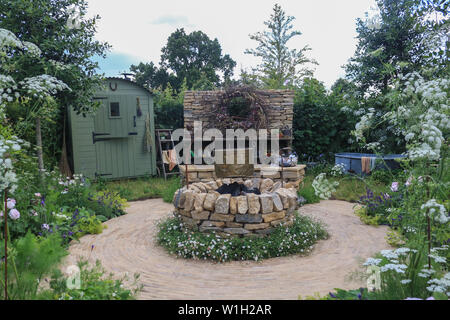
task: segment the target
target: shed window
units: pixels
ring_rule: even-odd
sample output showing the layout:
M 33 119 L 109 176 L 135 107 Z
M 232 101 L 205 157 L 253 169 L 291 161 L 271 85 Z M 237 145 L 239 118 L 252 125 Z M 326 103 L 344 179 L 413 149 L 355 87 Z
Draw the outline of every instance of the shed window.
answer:
M 120 117 L 120 106 L 118 102 L 111 102 L 110 105 L 110 116 L 113 117 Z

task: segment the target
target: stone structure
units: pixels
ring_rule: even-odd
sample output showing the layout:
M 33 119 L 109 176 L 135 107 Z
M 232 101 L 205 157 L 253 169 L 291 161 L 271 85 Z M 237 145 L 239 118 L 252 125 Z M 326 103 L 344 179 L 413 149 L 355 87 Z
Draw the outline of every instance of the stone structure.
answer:
M 302 180 L 303 180 L 305 173 L 305 165 L 298 165 L 294 167 L 283 167 L 285 168 L 260 165 L 255 165 L 253 177 L 242 177 L 241 181 L 247 178 L 262 178 L 260 179 L 268 178 L 272 179 L 276 183 L 281 183 L 281 175 L 283 175 L 283 187 L 289 188 L 293 187 L 298 189 Z M 199 182 L 208 182 L 216 180 L 214 165 L 188 165 L 188 177 L 190 183 Z M 182 165 L 179 169 L 184 177 L 185 175 L 186 166 Z
M 181 219 L 185 227 L 203 232 L 215 232 L 222 236 L 263 236 L 271 233 L 279 224 L 289 225 L 293 223 L 294 212 L 297 208 L 297 190 L 293 188 L 282 188 L 280 184 L 268 178 L 264 179 L 256 178 L 247 180 L 239 179 L 220 179 L 208 182 L 199 182 L 190 184 L 188 188 L 184 187 L 176 191 L 173 200 L 175 208 L 174 215 Z M 252 193 L 233 197 L 229 194 L 221 194 L 216 191 L 222 184 L 229 184 L 235 182 L 242 183 L 251 188 L 257 188 L 262 191 L 260 195 Z
M 186 91 L 184 98 L 184 124 L 185 128 L 192 128 L 194 124 L 194 121 L 201 121 L 203 128 L 208 128 L 209 115 L 214 105 L 218 104 L 219 98 L 223 91 Z M 267 98 L 269 105 L 266 115 L 268 122 L 268 130 L 273 129 L 280 129 L 285 126 L 288 126 L 292 130 L 294 97 L 294 92 L 290 90 L 266 90 L 263 94 Z
M 280 224 L 289 225 L 293 223 L 294 212 L 297 208 L 297 191 L 305 173 L 305 166 L 283 167 L 255 164 L 251 164 L 253 170 L 246 171 L 241 175 L 232 174 L 233 178 L 226 174 L 221 178 L 215 174 L 222 175 L 222 171 L 217 169 L 230 169 L 231 164 L 227 163 L 224 168 L 207 165 L 187 165 L 187 172 L 185 164 L 179 166 L 181 173 L 188 181 L 188 187 L 184 187 L 176 191 L 173 200 L 175 208 L 174 215 L 182 220 L 185 227 L 204 232 L 209 232 L 213 231 L 224 236 L 263 236 L 269 234 Z M 280 129 L 280 147 L 290 147 L 292 139 L 293 106 L 294 92 L 289 90 L 269 90 L 260 92 L 266 102 L 265 115 L 268 130 L 275 129 Z M 185 128 L 192 132 L 194 122 L 201 121 L 204 131 L 214 125 L 213 111 L 220 102 L 223 91 L 187 91 L 184 97 L 184 120 Z M 230 194 L 221 194 L 216 191 L 222 184 L 230 184 L 234 182 L 244 184 L 249 189 L 257 188 L 261 194 L 245 193 L 235 197 Z M 231 170 L 223 170 L 223 172 L 234 172 Z

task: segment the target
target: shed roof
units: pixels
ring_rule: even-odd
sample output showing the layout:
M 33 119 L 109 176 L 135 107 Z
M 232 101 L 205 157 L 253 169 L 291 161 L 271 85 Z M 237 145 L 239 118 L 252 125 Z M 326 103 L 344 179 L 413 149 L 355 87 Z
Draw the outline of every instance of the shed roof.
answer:
M 127 82 L 142 89 L 143 89 L 149 93 L 151 94 L 149 95 L 155 96 L 155 95 L 152 91 L 141 85 L 140 85 L 133 81 L 129 79 L 117 77 L 107 77 L 104 79 L 109 80 L 119 80 Z

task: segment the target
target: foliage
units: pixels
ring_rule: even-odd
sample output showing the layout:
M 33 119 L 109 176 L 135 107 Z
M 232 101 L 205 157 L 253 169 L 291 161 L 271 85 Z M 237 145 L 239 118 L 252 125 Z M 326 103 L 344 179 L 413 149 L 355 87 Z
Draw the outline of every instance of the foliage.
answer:
M 378 11 L 372 18 L 367 16 L 365 20 L 357 19 L 358 46 L 354 56 L 346 67 L 347 75 L 357 83 L 361 91 L 373 90 L 386 92 L 393 79 L 397 78 L 399 65 L 403 65 L 403 72 L 407 73 L 422 65 L 425 53 L 424 46 L 417 45 L 423 41 L 423 35 L 426 29 L 421 25 L 420 17 L 415 15 L 414 8 L 419 1 L 413 0 L 377 0 Z
M 51 75 L 42 72 L 48 72 L 38 67 L 44 65 L 48 62 L 42 56 L 42 52 L 36 44 L 26 41 L 22 41 L 12 32 L 6 29 L 0 29 L 0 91 L 2 94 L 0 97 L 0 124 L 10 122 L 5 114 L 5 108 L 12 104 L 19 105 L 26 111 L 27 116 L 22 121 L 23 126 L 15 130 L 19 133 L 26 133 L 30 118 L 35 120 L 35 125 L 36 151 L 38 158 L 38 163 L 40 170 L 44 169 L 42 146 L 41 118 L 51 114 L 52 110 L 55 105 L 55 95 L 59 92 L 72 90 L 64 82 Z
M 388 210 L 392 207 L 396 200 L 395 198 L 393 199 L 390 194 L 386 193 L 381 193 L 376 196 L 373 191 L 367 188 L 366 195 L 360 197 L 359 203 L 364 207 L 364 215 L 375 218 L 378 224 L 387 224 L 391 222 L 387 220 L 387 214 Z
M 304 198 L 305 198 L 307 204 L 318 203 L 320 202 L 320 197 L 316 196 L 314 188 L 310 185 L 302 187 L 301 188 L 298 193 L 298 194 Z
M 392 229 L 387 232 L 387 234 L 386 239 L 387 243 L 393 247 L 400 247 L 404 245 L 405 243 L 405 237 L 395 229 Z
M 59 94 L 55 92 L 44 99 L 36 99 L 36 95 L 20 101 L 10 101 L 7 114 L 10 125 L 14 126 L 18 136 L 28 141 L 34 141 L 32 134 L 35 129 L 37 134 L 42 131 L 42 145 L 45 158 L 38 152 L 41 169 L 46 163 L 48 168 L 52 168 L 56 163 L 61 151 L 61 146 L 65 108 L 70 105 L 78 112 L 87 112 L 92 110 L 96 105 L 91 98 L 97 88 L 101 83 L 101 77 L 96 74 L 98 65 L 91 57 L 96 56 L 104 57 L 110 45 L 95 40 L 96 27 L 98 16 L 87 19 L 87 0 L 65 0 L 61 1 L 45 0 L 22 0 L 18 1 L 2 0 L 0 4 L 0 28 L 11 30 L 25 46 L 26 55 L 17 55 L 18 50 L 10 51 L 10 63 L 5 66 L 5 62 L 2 58 L 0 73 L 13 76 L 16 82 L 40 75 L 48 75 L 58 79 L 73 90 L 59 90 Z M 71 27 L 71 19 L 74 19 L 77 11 L 80 27 Z M 35 144 L 40 144 L 39 139 Z M 0 83 L 0 89 L 4 88 Z
M 49 235 L 58 232 L 66 243 L 86 233 L 100 233 L 103 227 L 101 223 L 107 220 L 125 214 L 126 200 L 122 199 L 116 192 L 105 190 L 96 191 L 87 179 L 81 176 L 75 175 L 73 179 L 65 178 L 55 172 L 46 172 L 42 181 L 38 176 L 36 167 L 27 167 L 27 172 L 21 172 L 18 181 L 18 187 L 14 195 L 15 207 L 20 213 L 20 217 L 15 220 L 10 220 L 9 227 L 10 236 L 14 239 L 24 236 L 28 231 L 36 235 Z M 0 229 L 4 228 L 0 221 Z M 35 182 L 41 180 L 41 185 Z
M 292 254 L 307 254 L 318 240 L 327 238 L 328 234 L 322 225 L 308 217 L 299 215 L 295 219 L 292 226 L 279 226 L 269 235 L 263 238 L 223 238 L 213 233 L 204 233 L 197 231 L 191 231 L 183 229 L 181 221 L 176 218 L 168 219 L 160 223 L 157 239 L 159 244 L 171 253 L 180 257 L 207 260 L 211 260 L 222 262 L 237 260 L 253 260 L 257 261 L 268 258 L 275 257 L 284 256 Z
M 448 296 L 449 282 L 444 280 L 450 275 L 445 273 L 443 266 L 445 263 L 445 256 L 448 251 L 448 246 L 434 247 L 429 266 L 427 262 L 426 248 L 418 246 L 414 248 L 402 247 L 395 250 L 382 250 L 378 258 L 369 258 L 364 265 L 367 266 L 375 266 L 374 270 L 379 270 L 380 278 L 380 288 L 372 293 L 375 299 L 390 300 L 405 299 L 411 297 L 425 299 L 437 292 Z
M 177 85 L 178 79 L 173 75 L 169 75 L 166 69 L 160 67 L 158 68 L 153 62 L 147 63 L 142 62 L 137 65 L 130 65 L 130 72 L 134 74 L 134 81 L 138 84 L 146 88 L 155 90 L 156 89 L 163 91 L 166 89 L 169 84 L 173 87 Z
M 381 215 L 368 215 L 366 208 L 358 208 L 360 209 L 355 209 L 354 212 L 357 216 L 359 216 L 361 221 L 366 224 L 368 225 L 372 225 L 376 226 L 382 223 L 379 221 L 384 217 Z
M 287 44 L 293 37 L 301 35 L 301 31 L 291 31 L 293 27 L 292 21 L 296 18 L 292 16 L 287 16 L 284 10 L 277 4 L 275 4 L 269 20 L 264 22 L 268 30 L 250 35 L 250 39 L 258 42 L 257 49 L 247 49 L 244 53 L 249 54 L 262 59 L 261 63 L 255 70 L 257 78 L 263 87 L 275 89 L 283 88 L 289 85 L 292 86 L 298 85 L 300 81 L 303 77 L 312 75 L 312 71 L 304 66 L 307 64 L 318 64 L 315 61 L 306 57 L 305 53 L 310 50 L 309 46 L 305 46 L 299 50 L 295 49 L 289 49 Z
M 349 134 L 356 122 L 353 116 L 341 110 L 344 106 L 350 106 L 355 103 L 352 97 L 346 99 L 350 101 L 344 101 L 343 96 L 348 93 L 338 85 L 333 93 L 327 94 L 324 84 L 313 78 L 306 78 L 299 88 L 295 90 L 293 126 L 293 133 L 294 137 L 293 146 L 302 159 L 317 159 L 322 154 L 328 155 L 338 152 L 347 151 L 351 151 L 352 146 L 349 142 Z
M 187 89 L 185 80 L 178 94 L 172 87 L 169 82 L 164 90 L 154 90 L 155 98 L 155 115 L 157 127 L 163 129 L 176 129 L 184 127 L 184 107 L 183 102 L 184 98 L 184 94 Z
M 194 31 L 186 35 L 185 29 L 181 28 L 172 33 L 168 38 L 166 46 L 162 48 L 161 63 L 162 68 L 173 72 L 178 80 L 177 85 L 173 87 L 178 91 L 181 87 L 183 79 L 186 79 L 188 88 L 192 88 L 203 76 L 216 86 L 220 86 L 220 78 L 218 73 L 222 72 L 225 81 L 231 77 L 236 63 L 228 54 L 223 55 L 222 50 L 217 38 L 212 40 L 204 33 L 200 31 Z
M 69 104 L 76 110 L 84 112 L 88 111 L 92 104 L 91 96 L 99 84 L 101 79 L 95 75 L 98 63 L 91 59 L 95 55 L 103 57 L 110 46 L 95 39 L 97 21 L 101 18 L 97 15 L 87 20 L 87 0 L 64 0 L 60 1 L 46 0 L 2 0 L 0 4 L 0 27 L 10 30 L 17 35 L 21 41 L 28 41 L 38 44 L 46 63 L 39 65 L 39 74 L 47 74 L 55 72 L 56 76 L 72 88 L 72 92 L 66 92 L 59 96 L 60 106 L 64 107 Z M 68 23 L 77 12 L 80 25 L 79 28 L 71 28 Z M 20 72 L 29 72 L 27 68 L 19 68 Z
M 8 245 L 8 295 L 9 299 L 14 300 L 34 299 L 38 293 L 39 284 L 48 276 L 59 261 L 66 255 L 66 251 L 61 245 L 61 238 L 55 234 L 45 238 L 37 237 L 29 232 L 24 237 L 17 239 Z M 4 300 L 4 284 L 5 286 L 4 271 L 5 266 L 3 260 L 0 264 L 0 288 L 1 286 L 0 298 Z M 4 257 L 4 247 L 1 245 L 0 255 Z
M 125 208 L 128 207 L 128 203 L 124 198 L 120 197 L 119 193 L 108 190 L 100 190 L 95 193 L 89 200 L 88 207 L 95 212 L 97 216 L 103 216 L 109 219 L 120 216 L 125 214 Z
M 134 275 L 134 279 L 131 285 L 132 289 L 124 287 L 124 283 L 129 279 L 126 276 L 120 279 L 114 279 L 113 274 L 105 275 L 105 271 L 98 259 L 95 265 L 89 268 L 86 260 L 81 259 L 77 264 L 80 271 L 80 288 L 67 288 L 67 282 L 68 278 L 61 273 L 58 269 L 53 274 L 50 283 L 50 290 L 40 292 L 39 299 L 66 300 L 133 300 L 143 287 L 137 284 L 139 277 L 138 273 Z
M 334 193 L 339 184 L 336 180 L 331 182 L 327 179 L 326 180 L 326 175 L 325 173 L 321 173 L 313 180 L 312 185 L 313 188 L 316 196 L 317 196 L 321 199 L 326 200 L 330 198 L 333 192 Z

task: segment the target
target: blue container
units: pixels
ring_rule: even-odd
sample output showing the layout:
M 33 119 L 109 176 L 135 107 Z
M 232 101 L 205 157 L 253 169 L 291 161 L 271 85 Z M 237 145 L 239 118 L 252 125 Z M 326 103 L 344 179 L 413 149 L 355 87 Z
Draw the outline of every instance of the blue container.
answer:
M 345 164 L 345 173 L 353 173 L 361 175 L 362 173 L 362 168 L 361 157 L 374 157 L 377 159 L 376 162 L 375 169 L 397 169 L 400 167 L 398 162 L 393 159 L 402 158 L 406 156 L 397 154 L 378 156 L 373 154 L 361 153 L 336 153 L 335 156 L 335 164 Z

